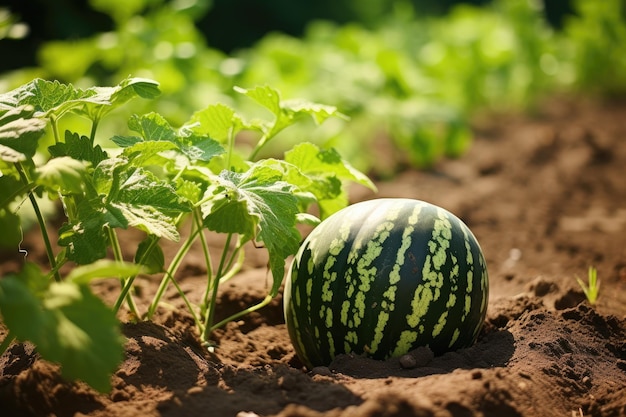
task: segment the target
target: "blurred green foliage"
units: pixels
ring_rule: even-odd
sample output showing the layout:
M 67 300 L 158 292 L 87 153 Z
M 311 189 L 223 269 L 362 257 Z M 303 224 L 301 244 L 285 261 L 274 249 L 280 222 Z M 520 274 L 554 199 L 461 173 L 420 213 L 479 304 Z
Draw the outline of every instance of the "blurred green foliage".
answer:
M 562 30 L 556 30 L 546 20 L 544 11 L 535 0 L 497 0 L 484 7 L 458 5 L 443 17 L 417 13 L 415 2 L 370 0 L 365 8 L 358 2 L 340 2 L 348 9 L 332 11 L 335 16 L 361 11 L 360 23 L 339 23 L 322 20 L 309 23 L 301 37 L 279 32 L 269 33 L 250 47 L 226 53 L 211 46 L 219 31 L 207 37 L 200 28 L 207 24 L 207 12 L 220 1 L 202 0 L 90 0 L 91 9 L 110 17 L 111 29 L 75 39 L 46 41 L 38 50 L 38 66 L 5 73 L 0 80 L 0 91 L 7 91 L 36 77 L 70 82 L 77 86 L 114 85 L 129 75 L 159 80 L 163 94 L 156 102 L 136 102 L 123 113 L 117 113 L 119 124 L 108 122 L 112 129 L 123 129 L 130 112 L 157 111 L 178 126 L 194 111 L 216 101 L 232 104 L 239 99 L 233 88 L 269 84 L 281 91 L 285 98 L 301 98 L 333 104 L 352 119 L 348 122 L 337 120 L 311 132 L 306 125 L 283 132 L 293 141 L 311 140 L 323 146 L 334 146 L 358 168 L 389 175 L 406 166 L 428 167 L 442 157 L 462 155 L 471 143 L 470 120 L 477 111 L 488 109 L 500 111 L 525 109 L 540 97 L 558 91 L 606 95 L 626 92 L 626 35 L 623 0 L 574 0 L 575 14 L 562 20 Z M 251 14 L 240 9 L 238 17 L 222 17 L 222 24 L 243 28 Z M 8 38 L 3 27 L 20 24 L 9 14 L 11 21 L 0 18 L 0 37 Z M 390 161 L 380 160 L 380 149 L 394 156 Z M 264 15 L 252 14 L 260 23 Z M 283 13 L 290 10 L 286 1 Z

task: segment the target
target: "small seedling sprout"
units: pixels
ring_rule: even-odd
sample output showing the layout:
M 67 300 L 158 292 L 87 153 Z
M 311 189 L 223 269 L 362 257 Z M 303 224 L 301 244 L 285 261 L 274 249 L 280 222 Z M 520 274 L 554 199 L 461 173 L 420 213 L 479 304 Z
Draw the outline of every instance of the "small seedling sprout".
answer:
M 596 303 L 599 292 L 600 283 L 597 279 L 597 270 L 592 266 L 590 266 L 588 272 L 588 285 L 581 279 L 577 276 L 576 278 L 586 297 L 590 304 L 594 305 Z

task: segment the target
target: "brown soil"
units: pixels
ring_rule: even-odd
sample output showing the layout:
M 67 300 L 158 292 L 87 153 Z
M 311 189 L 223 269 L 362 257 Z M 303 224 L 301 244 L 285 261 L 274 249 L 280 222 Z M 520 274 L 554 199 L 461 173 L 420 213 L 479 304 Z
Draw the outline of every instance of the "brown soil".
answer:
M 296 357 L 283 322 L 280 297 L 263 310 L 229 325 L 215 336 L 219 346 L 213 355 L 202 349 L 179 300 L 172 291 L 156 322 L 127 323 L 122 327 L 127 338 L 126 359 L 112 378 L 111 394 L 99 395 L 83 384 L 62 382 L 56 366 L 40 360 L 30 344 L 15 344 L 0 359 L 0 413 L 4 416 L 269 416 L 606 416 L 626 416 L 626 118 L 626 104 L 557 100 L 546 104 L 532 116 L 494 116 L 478 118 L 475 125 L 477 141 L 463 159 L 441 162 L 433 171 L 402 171 L 391 181 L 379 182 L 377 195 L 355 187 L 351 201 L 380 197 L 412 197 L 441 205 L 466 221 L 482 245 L 490 271 L 490 303 L 485 327 L 474 347 L 432 358 L 423 348 L 406 357 L 383 362 L 347 355 L 339 356 L 330 366 L 306 372 Z M 264 251 L 251 249 L 245 269 L 224 288 L 220 298 L 220 313 L 224 315 L 263 297 L 267 280 Z M 191 298 L 200 295 L 204 284 L 202 263 L 192 253 L 179 276 L 181 285 Z M 589 265 L 597 267 L 602 289 L 598 303 L 590 307 L 574 277 L 585 277 Z M 146 299 L 153 294 L 157 281 L 143 280 L 139 286 Z M 96 289 L 106 298 L 118 288 L 107 282 Z M 2 263 L 5 270 L 18 258 L 14 253 Z M 27 238 L 32 260 L 37 252 Z

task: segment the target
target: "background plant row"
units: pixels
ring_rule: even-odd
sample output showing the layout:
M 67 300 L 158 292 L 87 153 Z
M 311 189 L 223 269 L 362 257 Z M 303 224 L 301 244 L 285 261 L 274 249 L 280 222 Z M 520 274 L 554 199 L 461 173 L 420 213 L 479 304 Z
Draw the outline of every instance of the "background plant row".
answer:
M 366 24 L 318 21 L 308 25 L 303 36 L 297 37 L 276 32 L 268 34 L 250 47 L 227 54 L 213 47 L 198 27 L 212 5 L 205 1 L 145 1 L 106 2 L 90 0 L 91 9 L 110 16 L 115 29 L 80 39 L 46 42 L 38 52 L 38 66 L 4 74 L 0 89 L 6 91 L 37 77 L 70 82 L 78 86 L 115 85 L 129 74 L 158 80 L 164 94 L 151 106 L 174 125 L 181 125 L 195 109 L 216 101 L 239 106 L 249 106 L 233 90 L 233 85 L 250 86 L 268 83 L 288 97 L 302 97 L 335 105 L 352 120 L 334 120 L 312 134 L 306 125 L 289 136 L 297 141 L 303 135 L 317 144 L 335 147 L 358 168 L 389 176 L 405 165 L 428 167 L 444 156 L 461 156 L 471 142 L 470 118 L 480 109 L 525 109 L 541 96 L 555 91 L 618 94 L 626 89 L 626 33 L 623 3 L 618 0 L 596 2 L 577 0 L 572 3 L 575 14 L 565 16 L 559 31 L 547 22 L 540 3 L 524 0 L 495 1 L 484 7 L 459 5 L 442 17 L 419 16 L 410 2 L 397 2 L 375 18 L 361 17 Z M 379 164 L 362 148 L 390 142 L 398 151 L 392 163 Z M 18 21 L 17 16 L 5 17 L 0 35 L 8 39 Z M 118 116 L 122 126 L 131 112 L 144 112 L 136 102 Z M 266 155 L 277 152 L 268 146 Z

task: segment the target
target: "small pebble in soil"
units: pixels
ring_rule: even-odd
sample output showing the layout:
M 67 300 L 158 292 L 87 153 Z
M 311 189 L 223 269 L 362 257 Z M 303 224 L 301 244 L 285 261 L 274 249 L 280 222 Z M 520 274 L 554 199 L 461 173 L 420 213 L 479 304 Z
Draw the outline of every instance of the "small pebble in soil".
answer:
M 406 354 L 401 356 L 399 359 L 400 366 L 405 369 L 412 369 L 425 366 L 434 358 L 433 352 L 427 347 L 419 347 Z
M 411 355 L 409 354 L 405 354 L 399 358 L 399 362 L 401 367 L 405 369 L 412 369 L 417 367 L 417 362 L 415 358 Z
M 316 375 L 327 376 L 332 376 L 332 372 L 328 367 L 324 366 L 316 366 L 311 370 L 312 374 Z
M 476 370 L 471 373 L 471 378 L 475 380 L 481 379 L 482 377 L 482 372 L 480 370 Z

